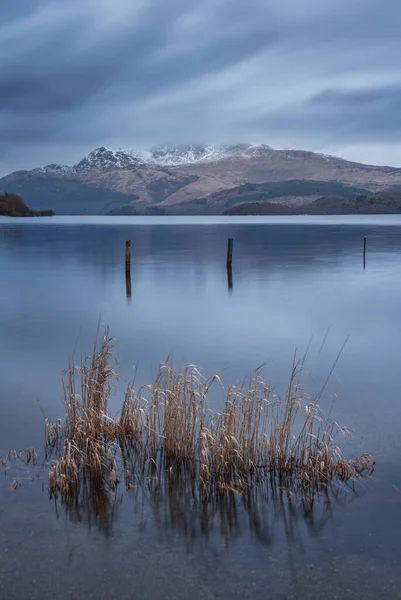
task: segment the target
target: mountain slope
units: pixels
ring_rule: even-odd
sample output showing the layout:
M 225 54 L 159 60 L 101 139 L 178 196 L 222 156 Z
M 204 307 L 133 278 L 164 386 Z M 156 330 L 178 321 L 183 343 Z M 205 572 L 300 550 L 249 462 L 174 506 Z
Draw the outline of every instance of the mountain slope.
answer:
M 303 214 L 314 215 L 368 214 L 401 214 L 401 191 L 392 190 L 377 193 L 372 195 L 362 195 L 355 198 L 322 197 L 311 202 L 298 207 L 269 202 L 253 202 L 235 205 L 224 212 L 225 215 L 299 215 Z
M 238 144 L 233 146 L 164 146 L 146 151 L 100 148 L 95 150 L 72 167 L 54 164 L 28 171 L 18 171 L 0 179 L 0 191 L 14 191 L 23 195 L 29 205 L 36 206 L 46 198 L 46 206 L 53 207 L 57 214 L 104 214 L 138 202 L 142 205 L 157 205 L 165 209 L 176 204 L 182 207 L 188 204 L 194 213 L 193 203 L 206 198 L 206 207 L 216 211 L 216 194 L 250 184 L 275 184 L 282 187 L 285 181 L 290 187 L 297 181 L 314 182 L 315 187 L 320 182 L 362 188 L 368 193 L 401 185 L 401 169 L 360 164 L 335 157 L 299 150 L 275 150 L 265 145 Z M 317 195 L 333 195 L 331 191 L 321 190 Z M 295 198 L 300 190 L 295 190 Z M 231 196 L 237 193 L 229 191 Z
M 130 203 L 137 200 L 138 196 L 125 194 L 82 183 L 75 180 L 48 177 L 46 178 L 38 178 L 15 180 L 9 190 L 25 198 L 30 206 L 39 207 L 43 209 L 54 209 L 57 214 L 74 214 L 78 215 L 91 214 L 106 214 L 113 209 Z
M 334 181 L 289 180 L 288 181 L 270 182 L 259 184 L 246 184 L 209 195 L 206 200 L 208 205 L 219 206 L 222 208 L 229 208 L 239 203 L 252 202 L 269 201 L 278 199 L 287 204 L 298 204 L 297 199 L 301 198 L 303 203 L 309 197 L 319 197 L 324 195 L 336 197 L 341 197 L 352 198 L 364 194 L 368 195 L 371 193 L 368 189 L 353 186 Z

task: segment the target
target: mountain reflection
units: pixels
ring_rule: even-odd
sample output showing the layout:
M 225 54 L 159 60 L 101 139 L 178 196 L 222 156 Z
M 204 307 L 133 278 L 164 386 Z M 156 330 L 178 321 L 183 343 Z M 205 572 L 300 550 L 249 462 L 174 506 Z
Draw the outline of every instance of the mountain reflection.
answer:
M 293 224 L 259 225 L 240 225 L 233 221 L 232 225 L 198 225 L 194 226 L 170 225 L 114 225 L 110 224 L 88 225 L 44 225 L 26 226 L 12 223 L 2 227 L 2 244 L 16 257 L 23 256 L 26 265 L 37 260 L 55 263 L 77 261 L 105 274 L 113 272 L 117 268 L 123 268 L 125 243 L 126 239 L 132 239 L 132 270 L 138 274 L 143 264 L 153 267 L 160 277 L 171 274 L 170 264 L 177 278 L 181 277 L 179 266 L 188 263 L 194 266 L 194 279 L 204 281 L 207 276 L 207 267 L 214 263 L 225 268 L 227 237 L 235 238 L 235 254 L 233 264 L 237 274 L 245 273 L 250 269 L 254 272 L 265 272 L 267 268 L 271 270 L 307 265 L 323 269 L 325 261 L 338 262 L 351 254 L 358 255 L 362 265 L 364 235 L 368 236 L 368 255 L 372 252 L 395 252 L 401 245 L 401 234 L 399 228 L 357 224 L 350 226 L 306 224 L 300 227 Z

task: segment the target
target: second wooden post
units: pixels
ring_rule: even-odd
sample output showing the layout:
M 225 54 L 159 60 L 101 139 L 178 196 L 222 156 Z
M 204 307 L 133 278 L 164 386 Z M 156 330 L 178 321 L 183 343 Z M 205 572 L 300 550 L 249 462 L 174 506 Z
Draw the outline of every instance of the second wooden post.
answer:
M 127 298 L 131 298 L 131 241 L 127 239 L 126 243 L 125 260 L 125 267 L 126 287 L 126 292 Z
M 232 268 L 232 264 L 233 246 L 233 238 L 228 238 L 227 257 L 227 269 L 231 269 Z

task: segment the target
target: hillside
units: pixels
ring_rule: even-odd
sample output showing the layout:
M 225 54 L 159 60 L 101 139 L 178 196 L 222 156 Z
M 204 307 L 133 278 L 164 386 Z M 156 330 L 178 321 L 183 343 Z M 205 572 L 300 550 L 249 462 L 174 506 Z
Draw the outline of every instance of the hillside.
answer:
M 129 215 L 148 214 L 156 214 L 155 208 L 159 209 L 157 214 L 181 215 L 202 214 L 221 214 L 227 209 L 238 204 L 261 202 L 277 203 L 281 205 L 292 206 L 298 206 L 309 203 L 324 195 L 336 197 L 355 198 L 362 194 L 369 195 L 373 193 L 366 189 L 343 184 L 335 181 L 322 182 L 305 180 L 291 180 L 283 182 L 274 182 L 259 184 L 246 184 L 212 194 L 208 197 L 190 200 L 182 203 L 155 205 L 150 205 L 140 202 L 113 210 L 109 214 Z
M 55 177 L 18 178 L 6 187 L 26 199 L 30 205 L 39 205 L 44 209 L 50 209 L 55 206 L 57 214 L 73 214 L 77 215 L 94 214 L 105 214 L 114 209 L 128 204 L 137 200 L 139 196 L 124 194 L 92 185 L 82 183 L 76 180 L 62 179 Z
M 159 206 L 159 211 L 174 214 L 216 214 L 238 203 L 271 200 L 294 204 L 301 204 L 322 196 L 352 197 L 401 186 L 401 168 L 368 165 L 347 161 L 337 157 L 299 150 L 276 150 L 264 145 L 240 144 L 233 146 L 165 146 L 147 151 L 99 148 L 91 152 L 74 166 L 53 164 L 27 171 L 16 171 L 0 179 L 0 192 L 11 191 L 21 194 L 30 206 L 42 204 L 43 208 L 52 207 L 59 214 L 105 214 L 116 211 L 142 213 L 152 206 Z
M 340 182 L 334 181 L 292 180 L 286 181 L 270 182 L 259 184 L 251 184 L 249 183 L 209 195 L 206 199 L 202 199 L 197 202 L 203 202 L 211 206 L 217 206 L 223 210 L 240 203 L 279 200 L 288 204 L 302 204 L 308 201 L 308 198 L 313 197 L 312 199 L 327 195 L 328 196 L 352 198 L 363 194 L 368 195 L 372 193 L 370 190 L 345 184 Z
M 51 216 L 55 213 L 51 210 L 43 210 L 37 211 L 29 209 L 21 197 L 16 194 L 7 194 L 0 195 L 0 216 L 19 217 L 42 216 Z
M 268 202 L 259 202 L 239 204 L 227 210 L 222 214 L 229 215 L 298 215 L 302 214 L 329 215 L 354 214 L 401 214 L 401 191 L 393 190 L 389 191 L 379 192 L 372 195 L 362 195 L 355 198 L 344 198 L 322 197 L 310 203 L 297 207 Z

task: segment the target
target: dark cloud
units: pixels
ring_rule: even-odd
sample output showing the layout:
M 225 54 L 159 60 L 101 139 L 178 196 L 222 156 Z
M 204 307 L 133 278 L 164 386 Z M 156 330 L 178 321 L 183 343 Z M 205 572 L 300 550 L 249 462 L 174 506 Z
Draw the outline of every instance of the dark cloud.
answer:
M 324 123 L 325 115 L 329 115 L 329 121 L 333 128 L 339 127 L 346 128 L 348 137 L 353 137 L 367 142 L 373 138 L 377 141 L 383 142 L 399 140 L 401 135 L 401 85 L 399 86 L 384 86 L 380 88 L 369 88 L 343 92 L 330 90 L 320 94 L 313 99 L 311 106 L 316 108 L 320 123 Z
M 29 46 L 24 56 L 18 55 L 17 60 L 11 57 L 0 66 L 0 108 L 6 108 L 15 113 L 38 111 L 61 111 L 78 108 L 103 92 L 114 87 L 128 99 L 134 102 L 159 90 L 165 90 L 174 85 L 182 84 L 211 71 L 219 70 L 251 56 L 268 45 L 274 37 L 274 28 L 264 20 L 259 0 L 249 0 L 246 11 L 235 5 L 230 13 L 226 2 L 219 6 L 215 14 L 215 27 L 223 26 L 217 36 L 205 30 L 198 30 L 195 37 L 189 40 L 188 47 L 172 57 L 168 54 L 170 44 L 175 45 L 171 31 L 179 17 L 188 12 L 188 0 L 153 0 L 151 7 L 124 25 L 123 30 L 107 29 L 93 39 L 84 40 L 91 23 L 73 20 L 65 25 L 61 22 L 57 22 L 44 40 L 38 30 L 38 40 L 33 54 Z M 164 49 L 168 55 L 163 56 Z M 154 59 L 156 53 L 161 55 Z
M 271 130 L 288 133 L 295 129 L 306 137 L 310 131 L 318 131 L 326 139 L 333 136 L 340 137 L 347 141 L 352 140 L 367 143 L 374 141 L 384 143 L 397 142 L 401 136 L 401 85 L 399 86 L 384 86 L 380 88 L 359 89 L 350 91 L 326 90 L 316 95 L 309 100 L 297 105 L 290 114 L 285 110 L 278 110 L 257 124 L 267 127 Z
M 384 154 L 390 155 L 383 145 L 393 146 L 400 134 L 400 105 L 401 69 L 399 65 L 401 4 L 398 0 L 387 0 L 384 4 L 376 0 L 246 0 L 168 0 L 114 0 L 112 12 L 109 0 L 26 0 L 2 4 L 2 21 L 0 25 L 0 140 L 1 172 L 51 162 L 76 162 L 80 156 L 98 145 L 147 145 L 165 142 L 205 141 L 264 141 L 273 145 L 333 149 L 354 146 L 369 153 L 381 143 L 379 162 Z

